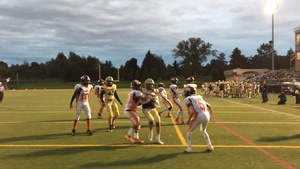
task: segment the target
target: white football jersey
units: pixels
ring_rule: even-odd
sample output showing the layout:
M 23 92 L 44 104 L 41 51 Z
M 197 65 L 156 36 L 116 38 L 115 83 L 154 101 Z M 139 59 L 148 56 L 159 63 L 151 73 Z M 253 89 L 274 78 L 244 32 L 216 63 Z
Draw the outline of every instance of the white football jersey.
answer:
M 86 86 L 81 85 L 81 89 L 82 89 L 80 92 L 79 97 L 78 95 L 78 100 L 87 101 L 88 101 L 89 97 L 90 90 L 94 87 L 93 86 L 89 84 L 90 85 Z
M 191 83 L 190 84 L 186 84 L 186 87 L 191 87 L 195 89 L 196 91 L 197 89 L 197 84 Z
M 135 99 L 134 96 L 140 97 L 144 95 L 143 94 L 140 90 L 132 90 L 132 91 L 128 93 L 127 104 L 126 102 L 125 110 L 129 110 L 133 111 L 136 110 L 137 107 L 140 103 L 140 99 Z
M 102 86 L 98 85 L 96 85 L 94 86 L 95 92 L 98 91 L 96 92 L 98 93 L 94 93 L 100 95 L 102 88 Z
M 176 98 L 182 94 L 182 92 L 180 92 L 179 93 L 178 88 L 176 84 L 171 84 L 169 88 L 170 90 L 170 94 L 172 98 Z
M 203 97 L 200 95 L 191 95 L 193 96 L 189 96 L 184 99 L 184 101 L 187 106 L 191 104 L 192 104 L 192 105 L 197 113 L 202 113 L 207 114 L 208 112 L 207 104 L 208 106 L 209 104 L 205 101 L 204 101 Z

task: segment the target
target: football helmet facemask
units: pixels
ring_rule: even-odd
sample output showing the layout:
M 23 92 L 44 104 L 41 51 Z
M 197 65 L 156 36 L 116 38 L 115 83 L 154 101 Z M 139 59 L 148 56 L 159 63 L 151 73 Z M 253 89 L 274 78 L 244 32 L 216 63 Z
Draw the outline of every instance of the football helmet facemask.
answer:
M 178 78 L 174 77 L 173 76 L 170 80 L 172 84 L 178 84 Z
M 85 75 L 81 76 L 80 80 L 82 85 L 86 85 L 90 84 L 90 77 L 88 75 Z
M 147 90 L 152 90 L 154 86 L 155 83 L 153 79 L 149 78 L 148 77 L 145 81 L 145 86 Z
M 112 86 L 114 80 L 113 77 L 109 76 L 107 76 L 105 80 L 107 86 Z
M 137 80 L 135 80 L 131 81 L 131 85 L 130 83 L 132 89 L 136 90 L 140 90 L 141 88 L 141 82 Z
M 101 80 L 98 80 L 98 84 L 101 86 L 105 84 L 105 81 L 103 79 L 99 79 Z
M 164 83 L 160 82 L 158 85 L 158 87 L 164 87 Z
M 186 97 L 196 94 L 196 91 L 193 87 L 190 86 L 186 87 L 186 88 L 184 92 L 184 96 Z
M 186 79 L 187 83 L 191 83 L 195 81 L 195 78 L 192 76 L 190 76 Z

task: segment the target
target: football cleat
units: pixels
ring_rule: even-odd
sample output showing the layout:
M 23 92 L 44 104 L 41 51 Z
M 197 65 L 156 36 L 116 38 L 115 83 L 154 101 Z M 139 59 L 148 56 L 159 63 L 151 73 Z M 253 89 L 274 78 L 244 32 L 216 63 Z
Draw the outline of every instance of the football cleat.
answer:
M 160 140 L 156 139 L 156 143 L 163 145 L 165 143 Z
M 135 138 L 133 139 L 133 143 L 140 144 L 140 143 L 144 143 L 145 142 L 139 139 Z
M 76 130 L 72 130 L 71 134 L 74 136 L 76 135 Z
M 170 118 L 171 117 L 169 113 L 165 116 L 168 118 Z
M 176 124 L 180 124 L 179 119 L 177 116 L 174 121 Z
M 210 153 L 214 150 L 208 149 L 207 149 L 203 152 L 206 153 Z
M 185 124 L 185 122 L 183 118 L 181 118 L 181 120 L 180 124 Z
M 90 136 L 94 134 L 89 130 L 87 130 L 86 133 L 87 134 Z
M 98 115 L 98 119 L 102 119 L 102 116 L 99 112 Z
M 149 141 L 153 141 L 153 138 L 151 134 L 149 134 L 148 137 Z
M 187 148 L 183 151 L 187 153 L 193 152 L 192 151 L 192 149 L 191 148 Z
M 126 133 L 125 137 L 129 142 L 134 143 L 134 141 L 132 137 L 133 136 L 131 136 L 127 134 Z

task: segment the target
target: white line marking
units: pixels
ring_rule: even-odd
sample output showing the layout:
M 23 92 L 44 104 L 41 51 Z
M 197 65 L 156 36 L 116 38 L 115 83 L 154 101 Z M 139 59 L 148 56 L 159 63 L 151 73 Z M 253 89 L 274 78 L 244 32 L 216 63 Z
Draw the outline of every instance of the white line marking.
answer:
M 266 111 L 272 112 L 275 113 L 284 115 L 293 117 L 300 118 L 300 115 L 296 115 L 282 112 L 273 110 L 271 109 L 264 108 L 256 106 L 245 104 L 237 102 L 226 100 L 222 99 L 218 99 L 221 100 L 237 104 L 243 105 L 249 107 L 251 107 L 259 109 Z

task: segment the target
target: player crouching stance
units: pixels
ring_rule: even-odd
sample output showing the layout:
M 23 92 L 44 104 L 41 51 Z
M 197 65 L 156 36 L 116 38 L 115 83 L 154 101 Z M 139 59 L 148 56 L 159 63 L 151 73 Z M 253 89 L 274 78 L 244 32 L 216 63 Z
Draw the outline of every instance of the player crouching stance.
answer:
M 148 119 L 149 123 L 149 137 L 148 135 L 149 141 L 152 141 L 153 139 L 153 123 L 155 120 L 156 126 L 156 143 L 161 144 L 165 144 L 160 140 L 161 126 L 161 119 L 156 109 L 156 105 L 155 105 L 158 99 L 157 97 L 158 93 L 158 90 L 153 88 L 155 83 L 154 83 L 153 79 L 149 78 L 145 80 L 145 85 L 146 89 L 142 92 L 148 97 L 150 97 L 150 100 L 142 101 L 142 109 L 145 116 Z
M 191 152 L 192 150 L 191 143 L 192 145 L 192 133 L 200 124 L 200 130 L 202 133 L 207 143 L 208 147 L 208 149 L 204 151 L 206 152 L 210 152 L 214 150 L 209 135 L 206 130 L 208 123 L 212 117 L 213 113 L 212 111 L 212 107 L 205 101 L 204 101 L 202 96 L 200 95 L 196 95 L 196 90 L 192 87 L 187 87 L 185 93 L 185 97 L 184 101 L 186 105 L 188 108 L 189 113 L 189 117 L 187 121 L 186 120 L 186 124 L 190 124 L 189 125 L 187 129 L 187 140 L 188 148 L 185 149 L 185 152 Z
M 72 133 L 71 133 L 73 136 L 76 135 L 76 129 L 77 123 L 80 118 L 80 115 L 82 108 L 85 112 L 86 116 L 87 120 L 86 119 L 87 125 L 87 129 L 86 133 L 89 135 L 92 135 L 92 132 L 90 131 L 91 123 L 91 110 L 89 104 L 89 95 L 90 91 L 93 87 L 90 83 L 90 77 L 86 75 L 84 75 L 80 78 L 81 82 L 81 85 L 76 85 L 76 87 L 73 95 L 71 99 L 70 105 L 70 109 L 74 108 L 72 104 L 74 100 L 76 97 L 76 111 L 75 118 L 73 122 L 73 126 Z
M 137 115 L 136 110 L 137 106 L 141 104 L 140 102 L 141 100 L 145 100 L 148 98 L 142 93 L 141 88 L 141 82 L 140 82 L 137 80 L 133 80 L 131 83 L 131 88 L 133 89 L 132 91 L 128 93 L 127 103 L 126 104 L 124 113 L 127 118 L 133 123 L 132 127 L 131 127 L 125 137 L 129 142 L 134 143 L 144 143 L 144 141 L 140 140 L 139 137 L 139 131 L 141 126 L 140 121 L 140 117 Z M 133 137 L 132 139 L 132 135 L 134 135 Z

